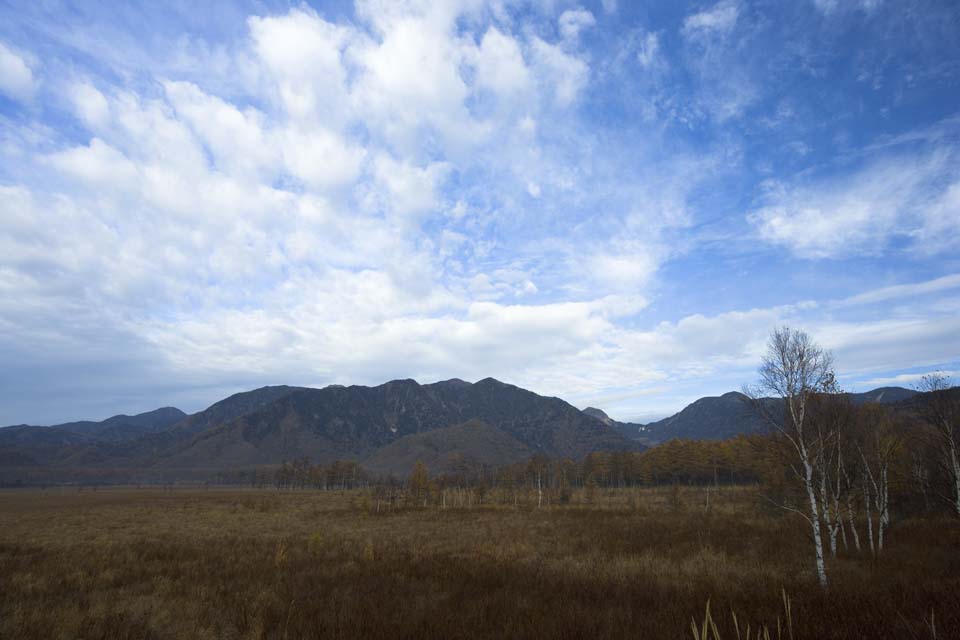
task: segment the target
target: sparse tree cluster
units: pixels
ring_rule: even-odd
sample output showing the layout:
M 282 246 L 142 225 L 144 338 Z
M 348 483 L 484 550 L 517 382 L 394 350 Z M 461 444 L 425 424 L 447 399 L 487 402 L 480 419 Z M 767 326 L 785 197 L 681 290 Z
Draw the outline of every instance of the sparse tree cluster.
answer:
M 312 464 L 306 457 L 290 462 L 284 462 L 273 474 L 273 484 L 276 488 L 285 489 L 299 489 L 342 490 L 359 488 L 369 486 L 370 480 L 369 476 L 356 461 L 336 461 L 328 465 Z M 258 477 L 258 481 L 265 478 Z
M 756 467 L 763 481 L 766 498 L 783 509 L 797 513 L 807 521 L 813 544 L 817 575 L 822 588 L 827 586 L 826 557 L 836 557 L 840 547 L 858 554 L 866 548 L 874 557 L 882 553 L 892 518 L 892 501 L 895 495 L 902 499 L 904 510 L 921 495 L 924 509 L 931 509 L 930 493 L 951 500 L 960 515 L 960 469 L 957 465 L 958 425 L 957 394 L 949 391 L 949 384 L 939 376 L 926 379 L 921 390 L 932 391 L 919 402 L 919 412 L 908 412 L 873 403 L 854 407 L 848 394 L 842 393 L 835 379 L 831 355 L 814 343 L 806 333 L 784 327 L 773 332 L 760 371 L 760 384 L 747 391 L 754 409 L 764 417 L 771 430 L 764 442 L 771 461 Z M 782 404 L 769 403 L 769 395 L 782 400 Z

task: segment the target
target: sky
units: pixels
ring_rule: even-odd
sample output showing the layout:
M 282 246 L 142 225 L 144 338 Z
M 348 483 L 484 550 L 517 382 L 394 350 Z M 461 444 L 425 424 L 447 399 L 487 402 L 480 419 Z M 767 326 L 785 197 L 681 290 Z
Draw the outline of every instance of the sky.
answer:
M 771 329 L 785 324 L 803 330 L 835 355 L 839 383 L 854 392 L 885 385 L 914 386 L 927 371 L 960 372 L 960 5 L 950 1 L 834 0 L 684 2 L 413 0 L 295 3 L 274 0 L 141 3 L 0 1 L 0 424 L 45 424 L 174 406 L 194 412 L 232 393 L 268 384 L 377 384 L 396 378 L 476 380 L 490 376 L 625 420 L 663 418 L 703 395 L 717 395 L 753 382 Z

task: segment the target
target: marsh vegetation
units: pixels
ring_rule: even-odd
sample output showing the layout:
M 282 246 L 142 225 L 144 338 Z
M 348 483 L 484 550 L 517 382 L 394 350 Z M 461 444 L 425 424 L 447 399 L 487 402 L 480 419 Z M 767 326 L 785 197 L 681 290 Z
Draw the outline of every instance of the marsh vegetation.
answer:
M 0 491 L 0 638 L 36 638 L 670 638 L 689 637 L 692 618 L 702 623 L 706 601 L 721 637 L 736 637 L 733 611 L 740 630 L 785 627 L 784 593 L 790 600 L 792 638 L 908 637 L 956 637 L 960 630 L 960 522 L 948 515 L 898 518 L 890 529 L 885 553 L 876 559 L 841 548 L 830 564 L 831 584 L 826 593 L 819 587 L 810 556 L 810 542 L 793 514 L 770 508 L 756 486 L 671 486 L 667 487 L 573 489 L 565 502 L 539 503 L 536 489 L 526 490 L 505 504 L 470 489 L 471 499 L 379 502 L 375 489 L 339 491 L 215 488 L 58 488 Z

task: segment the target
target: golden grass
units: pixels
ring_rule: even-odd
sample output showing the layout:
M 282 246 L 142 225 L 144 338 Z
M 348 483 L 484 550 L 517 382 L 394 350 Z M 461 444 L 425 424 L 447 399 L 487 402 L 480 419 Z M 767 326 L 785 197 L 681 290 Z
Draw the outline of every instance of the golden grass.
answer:
M 748 487 L 714 490 L 707 510 L 703 488 L 578 492 L 568 504 L 535 509 L 535 496 L 477 507 L 377 508 L 373 494 L 229 489 L 116 489 L 0 491 L 0 638 L 676 638 L 691 633 L 690 621 L 711 601 L 710 631 L 728 639 L 763 628 L 775 638 L 778 619 L 799 638 L 929 637 L 932 615 L 940 637 L 960 637 L 960 525 L 952 520 L 913 520 L 894 523 L 888 554 L 877 563 L 848 554 L 830 563 L 831 590 L 825 595 L 816 587 L 804 526 L 764 510 Z

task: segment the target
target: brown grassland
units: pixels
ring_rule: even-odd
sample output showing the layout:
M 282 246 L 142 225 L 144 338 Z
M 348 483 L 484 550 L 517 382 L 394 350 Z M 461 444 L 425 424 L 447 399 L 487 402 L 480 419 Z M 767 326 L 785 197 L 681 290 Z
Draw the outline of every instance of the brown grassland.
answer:
M 771 512 L 748 486 L 713 489 L 708 508 L 705 488 L 578 491 L 567 504 L 537 507 L 533 495 L 515 505 L 378 509 L 372 493 L 233 489 L 71 489 L 0 491 L 0 637 L 13 639 L 114 638 L 690 638 L 692 617 L 701 623 L 708 598 L 720 638 L 737 638 L 731 613 L 736 611 L 740 633 L 765 625 L 775 639 L 779 620 L 784 638 L 960 638 L 960 522 L 945 517 L 894 521 L 884 555 L 877 560 L 845 553 L 828 564 L 832 584 L 825 594 L 815 584 L 810 544 L 795 516 Z M 783 594 L 789 596 L 792 622 L 787 625 Z

